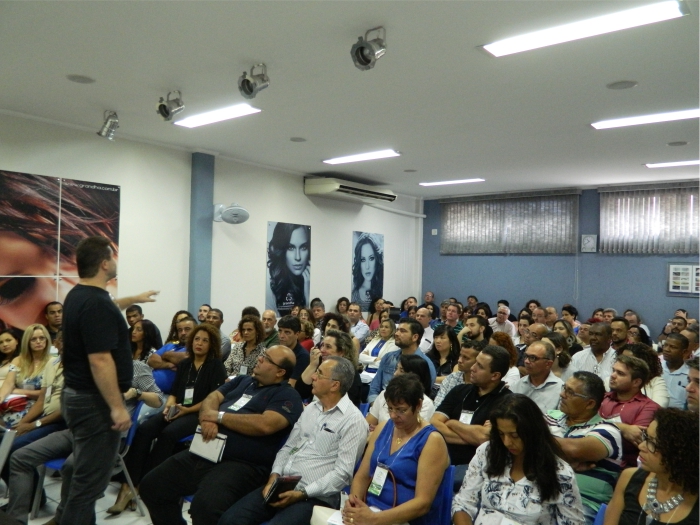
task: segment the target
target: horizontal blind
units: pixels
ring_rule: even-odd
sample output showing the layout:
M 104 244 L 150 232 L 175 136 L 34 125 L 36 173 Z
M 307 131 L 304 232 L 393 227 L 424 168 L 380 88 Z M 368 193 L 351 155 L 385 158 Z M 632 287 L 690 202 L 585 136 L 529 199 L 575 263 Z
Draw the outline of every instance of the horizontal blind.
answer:
M 623 254 L 697 254 L 699 247 L 698 229 L 699 225 L 698 202 L 699 189 L 697 184 L 677 186 L 613 191 L 600 189 L 600 253 Z
M 441 227 L 440 254 L 518 254 L 541 253 L 575 253 L 577 249 L 579 195 L 569 193 L 515 198 L 473 199 L 462 201 L 449 201 L 441 203 Z

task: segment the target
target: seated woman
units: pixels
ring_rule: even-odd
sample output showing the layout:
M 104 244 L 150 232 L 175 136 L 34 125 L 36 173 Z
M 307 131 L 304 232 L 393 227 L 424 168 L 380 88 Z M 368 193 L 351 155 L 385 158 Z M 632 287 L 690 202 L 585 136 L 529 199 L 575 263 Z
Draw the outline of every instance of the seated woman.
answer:
M 369 344 L 373 340 L 378 337 L 379 333 L 379 328 L 380 324 L 386 320 L 390 319 L 390 310 L 383 310 L 379 315 L 380 322 L 378 324 L 376 329 L 372 329 L 367 335 L 364 340 L 364 345 Z
M 639 445 L 639 467 L 624 470 L 617 481 L 616 488 L 605 515 L 604 525 L 655 525 L 667 523 L 682 525 L 697 525 L 699 512 L 698 499 L 698 437 L 699 429 L 697 413 L 672 408 L 657 410 L 652 422 L 642 436 L 643 441 Z
M 447 325 L 441 325 L 435 328 L 433 335 L 433 343 L 430 349 L 426 354 L 428 358 L 432 361 L 436 371 L 436 383 L 439 385 L 444 379 L 448 375 L 455 371 L 460 351 L 460 345 L 457 336 L 451 328 Z
M 25 396 L 28 404 L 22 409 L 17 411 L 7 410 L 2 415 L 4 425 L 8 428 L 18 423 L 26 414 L 39 397 L 43 374 L 50 357 L 49 353 L 51 342 L 50 335 L 45 326 L 38 324 L 31 324 L 25 331 L 22 338 L 20 355 L 13 359 L 5 379 L 0 390 L 0 402 L 4 402 L 10 394 Z
M 265 349 L 264 341 L 266 336 L 265 331 L 260 318 L 252 315 L 244 315 L 238 323 L 238 330 L 241 337 L 241 342 L 232 344 L 230 353 L 224 364 L 226 372 L 229 376 L 236 375 L 251 375 L 254 368 L 257 362 L 258 357 L 264 353 Z
M 507 350 L 510 358 L 508 371 L 502 379 L 506 384 L 511 385 L 520 379 L 520 373 L 517 364 L 519 355 L 517 350 L 514 345 L 510 336 L 503 332 L 495 332 L 490 336 L 489 344 L 492 345 L 499 346 Z
M 416 375 L 423 386 L 424 392 L 428 391 L 432 386 L 430 372 L 427 362 L 422 358 L 416 355 L 401 355 L 394 374 L 395 377 L 405 374 L 411 373 Z M 390 418 L 390 415 L 385 397 L 385 391 L 382 391 L 377 397 L 371 407 L 366 417 L 366 420 L 370 426 L 370 431 L 373 431 L 379 423 L 387 422 Z M 430 397 L 424 393 L 420 413 L 420 417 L 429 422 L 435 410 L 435 406 Z
M 144 319 L 135 323 L 129 329 L 129 333 L 132 349 L 132 355 L 135 355 L 134 359 L 146 363 L 151 354 L 159 349 L 157 345 L 157 333 L 155 325 L 149 320 Z
M 314 348 L 311 352 L 309 365 L 302 374 L 301 381 L 297 381 L 295 388 L 300 394 L 304 400 L 309 398 L 306 391 L 312 383 L 312 376 L 322 361 L 327 357 L 333 355 L 345 358 L 352 362 L 356 372 L 353 383 L 347 394 L 354 405 L 359 407 L 362 401 L 362 383 L 360 375 L 361 367 L 358 362 L 352 339 L 349 334 L 333 329 L 328 329 L 324 338 L 321 348 Z
M 505 524 L 582 525 L 584 521 L 581 499 L 573 469 L 561 457 L 561 450 L 550 432 L 536 403 L 523 394 L 508 395 L 492 409 L 490 415 L 490 434 L 489 441 L 479 446 L 464 478 L 462 486 L 454 499 L 452 508 L 454 525 Z
M 322 318 L 320 327 L 321 337 L 315 346 L 319 349 L 322 348 L 323 343 L 323 339 L 329 330 L 335 330 L 344 332 L 350 335 L 355 350 L 359 355 L 360 347 L 360 342 L 355 336 L 350 333 L 350 325 L 348 319 L 343 315 L 327 312 Z
M 19 355 L 20 347 L 21 332 L 11 328 L 7 328 L 0 331 L 0 381 L 4 381 L 8 373 L 13 360 Z
M 307 321 L 300 321 L 301 326 L 301 330 L 299 334 L 298 343 L 303 347 L 309 352 L 310 352 L 314 345 L 313 336 L 315 328 L 311 322 Z
M 568 347 L 568 352 L 570 356 L 572 356 L 583 349 L 581 342 L 577 337 L 570 322 L 564 319 L 561 319 L 556 321 L 553 327 L 553 331 L 562 335 L 566 340 Z
M 371 300 L 368 312 L 368 316 L 366 321 L 371 331 L 379 329 L 381 313 L 384 311 L 384 301 L 382 297 L 378 297 Z
M 554 346 L 555 350 L 556 358 L 550 371 L 560 378 L 566 370 L 570 364 L 571 360 L 571 356 L 568 351 L 568 344 L 565 338 L 560 333 L 553 331 L 546 334 L 541 340 L 548 342 Z
M 403 374 L 392 379 L 385 390 L 385 398 L 392 419 L 378 426 L 371 435 L 361 464 L 353 480 L 349 497 L 342 511 L 344 525 L 352 525 L 409 523 L 413 525 L 431 525 L 439 523 L 442 500 L 436 495 L 449 463 L 447 448 L 444 440 L 437 430 L 420 416 L 424 391 L 419 379 L 413 374 Z M 384 481 L 377 482 L 380 478 L 378 470 L 384 470 Z M 379 508 L 376 514 L 370 507 Z
M 226 371 L 220 359 L 220 331 L 212 325 L 204 323 L 196 327 L 190 332 L 186 345 L 187 357 L 178 364 L 172 392 L 168 397 L 162 414 L 157 414 L 140 424 L 129 451 L 125 457 L 125 461 L 135 487 L 139 484 L 143 476 L 171 456 L 180 440 L 195 433 L 198 423 L 198 414 L 202 401 L 213 391 L 223 384 L 226 378 Z M 114 510 L 120 512 L 123 504 L 118 500 Z M 154 439 L 156 441 L 151 450 Z
M 644 328 L 638 325 L 631 325 L 628 331 L 629 340 L 633 343 L 641 343 L 650 347 L 652 347 L 653 343 L 650 338 L 648 334 Z
M 372 340 L 359 355 L 359 360 L 364 366 L 366 371 L 376 372 L 382 357 L 387 353 L 398 349 L 395 343 L 394 336 L 396 328 L 394 321 L 390 319 L 385 319 L 380 325 L 377 337 Z
M 335 309 L 335 313 L 336 313 L 340 315 L 347 315 L 347 311 L 350 303 L 350 300 L 346 297 L 340 297 L 337 301 Z

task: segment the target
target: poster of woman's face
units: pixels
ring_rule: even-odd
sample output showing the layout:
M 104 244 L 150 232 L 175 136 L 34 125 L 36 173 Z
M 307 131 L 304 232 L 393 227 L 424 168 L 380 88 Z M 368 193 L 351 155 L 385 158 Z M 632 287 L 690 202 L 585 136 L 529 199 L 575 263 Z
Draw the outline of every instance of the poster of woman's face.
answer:
M 380 234 L 360 232 L 353 232 L 352 284 L 352 295 L 351 300 L 360 304 L 362 311 L 367 312 L 372 301 L 383 296 L 384 262 L 384 236 Z
M 47 303 L 54 301 L 62 302 L 68 292 L 78 281 L 75 252 L 78 242 L 88 236 L 101 235 L 111 239 L 113 252 L 118 253 L 120 190 L 118 186 L 6 171 L 0 171 L 0 324 L 22 329 L 33 323 L 46 323 L 44 309 Z M 108 289 L 116 295 L 116 282 Z
M 310 226 L 297 224 L 277 222 L 268 222 L 267 243 L 267 271 L 266 294 L 266 309 L 273 310 L 280 316 L 288 315 L 295 305 L 308 306 L 310 286 L 311 237 Z

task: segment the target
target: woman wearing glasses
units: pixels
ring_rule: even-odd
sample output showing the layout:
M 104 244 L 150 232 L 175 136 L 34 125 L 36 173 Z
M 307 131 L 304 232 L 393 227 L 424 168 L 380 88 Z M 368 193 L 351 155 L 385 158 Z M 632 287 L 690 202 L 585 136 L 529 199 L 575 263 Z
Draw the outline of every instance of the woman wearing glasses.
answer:
M 25 331 L 22 338 L 20 355 L 13 360 L 0 390 L 0 402 L 4 402 L 10 394 L 26 396 L 27 402 L 26 407 L 19 411 L 6 411 L 2 415 L 5 426 L 9 428 L 20 421 L 39 397 L 44 370 L 49 360 L 50 336 L 45 326 L 38 324 L 31 324 Z
M 504 398 L 490 413 L 490 434 L 489 441 L 479 446 L 466 474 L 462 486 L 453 503 L 453 524 L 458 525 L 525 524 L 582 525 L 584 521 L 581 499 L 573 469 L 561 458 L 562 452 L 541 415 L 539 407 L 525 395 L 513 394 Z
M 698 467 L 698 418 L 696 413 L 671 408 L 658 410 L 652 422 L 643 434 L 643 440 L 639 446 L 639 468 L 627 469 L 621 474 L 605 516 L 604 525 L 653 525 L 669 523 L 683 525 L 698 524 L 698 490 L 699 486 Z
M 436 495 L 449 462 L 445 441 L 435 428 L 420 416 L 424 392 L 423 386 L 417 376 L 411 373 L 393 377 L 384 392 L 391 420 L 380 424 L 371 435 L 361 465 L 353 480 L 349 498 L 342 511 L 344 525 L 367 525 L 375 523 L 403 523 L 408 522 L 412 525 L 431 525 L 439 523 L 443 499 Z M 369 506 L 380 508 L 380 512 L 374 513 Z

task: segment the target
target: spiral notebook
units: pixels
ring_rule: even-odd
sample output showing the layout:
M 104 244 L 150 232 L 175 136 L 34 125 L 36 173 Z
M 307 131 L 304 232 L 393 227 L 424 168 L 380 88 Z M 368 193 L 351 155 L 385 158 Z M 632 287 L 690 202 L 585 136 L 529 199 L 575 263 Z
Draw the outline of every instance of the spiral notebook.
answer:
M 220 433 L 217 434 L 216 438 L 206 442 L 203 441 L 201 426 L 198 426 L 193 439 L 189 451 L 203 458 L 215 463 L 220 463 L 225 447 L 227 436 Z

